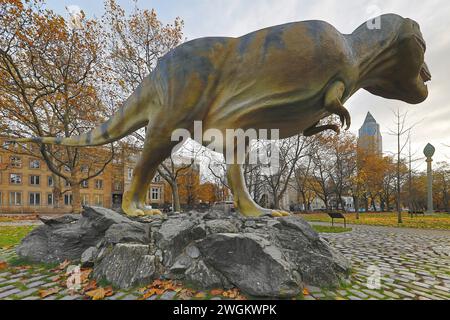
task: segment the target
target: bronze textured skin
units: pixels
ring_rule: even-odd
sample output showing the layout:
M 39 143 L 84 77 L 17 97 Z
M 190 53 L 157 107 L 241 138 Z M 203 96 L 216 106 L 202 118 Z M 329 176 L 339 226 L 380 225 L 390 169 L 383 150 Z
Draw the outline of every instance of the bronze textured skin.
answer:
M 124 195 L 123 210 L 131 216 L 158 213 L 145 207 L 146 193 L 160 163 L 169 156 L 177 142 L 171 142 L 172 132 L 177 129 L 193 130 L 195 121 L 203 121 L 203 129 L 218 129 L 225 133 L 225 129 L 280 129 L 280 138 L 287 138 L 301 133 L 311 136 L 326 130 L 333 130 L 339 133 L 340 127 L 336 125 L 319 126 L 319 121 L 333 114 L 340 115 L 343 126 L 350 127 L 351 117 L 343 105 L 357 90 L 364 89 L 378 96 L 414 104 L 423 102 L 428 96 L 426 82 L 432 79 L 424 59 L 426 46 L 418 24 L 414 21 L 392 14 L 381 16 L 381 30 L 370 30 L 366 23 L 349 35 L 342 34 L 331 25 L 322 21 L 309 21 L 292 23 L 268 28 L 237 38 L 203 38 L 185 43 L 168 53 L 113 118 L 91 132 L 71 138 L 36 138 L 19 140 L 48 144 L 59 144 L 67 146 L 98 146 L 116 141 L 147 125 L 147 136 L 141 158 L 137 165 L 130 190 Z M 245 216 L 259 216 L 269 213 L 278 216 L 287 213 L 260 208 L 253 200 L 247 190 L 240 165 L 228 165 L 228 178 L 237 209 Z

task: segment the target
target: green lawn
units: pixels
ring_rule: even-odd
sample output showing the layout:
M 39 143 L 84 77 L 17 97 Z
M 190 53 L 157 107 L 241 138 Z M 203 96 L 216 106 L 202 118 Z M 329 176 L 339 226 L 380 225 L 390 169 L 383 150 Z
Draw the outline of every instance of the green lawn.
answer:
M 450 230 L 450 214 L 438 214 L 414 217 L 412 218 L 406 213 L 402 214 L 403 224 L 398 225 L 397 214 L 395 213 L 362 213 L 359 220 L 356 219 L 356 213 L 350 213 L 345 215 L 347 219 L 347 224 L 380 226 L 414 228 L 421 229 Z M 315 222 L 329 222 L 331 225 L 331 219 L 326 213 L 315 213 L 313 214 L 300 214 L 301 217 L 308 221 Z M 336 223 L 340 223 L 344 220 L 335 220 Z
M 24 237 L 36 227 L 34 226 L 0 226 L 0 248 L 8 248 L 19 244 Z
M 350 228 L 334 227 L 322 226 L 314 225 L 313 228 L 316 232 L 321 233 L 343 233 L 352 231 L 352 229 Z

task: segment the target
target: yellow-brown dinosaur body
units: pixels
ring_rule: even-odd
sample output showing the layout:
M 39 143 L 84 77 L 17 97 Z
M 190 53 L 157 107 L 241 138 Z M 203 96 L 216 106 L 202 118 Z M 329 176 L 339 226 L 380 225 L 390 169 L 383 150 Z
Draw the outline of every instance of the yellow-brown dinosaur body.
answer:
M 145 207 L 146 193 L 160 163 L 169 156 L 177 142 L 171 141 L 172 132 L 177 129 L 194 130 L 194 121 L 203 121 L 203 130 L 217 129 L 223 132 L 227 129 L 280 129 L 280 138 L 286 138 L 301 133 L 309 136 L 328 130 L 340 131 L 338 125 L 318 126 L 319 121 L 333 114 L 340 115 L 343 125 L 350 126 L 351 120 L 350 115 L 343 105 L 356 91 L 363 88 L 377 95 L 391 99 L 398 99 L 410 103 L 419 103 L 427 99 L 428 93 L 425 82 L 432 78 L 424 61 L 425 43 L 416 22 L 396 15 L 385 15 L 381 18 L 381 30 L 370 30 L 365 23 L 352 34 L 344 35 L 326 22 L 318 21 L 298 22 L 264 29 L 239 38 L 204 38 L 185 43 L 168 53 L 111 120 L 89 133 L 73 138 L 37 138 L 21 140 L 39 143 L 53 143 L 70 146 L 87 146 L 102 145 L 116 141 L 147 125 L 147 135 L 142 156 L 136 168 L 131 188 L 124 197 L 123 210 L 130 215 L 140 215 L 149 212 Z M 238 211 L 247 216 L 258 216 L 268 212 L 253 201 L 246 189 L 240 165 L 228 165 L 228 178 Z

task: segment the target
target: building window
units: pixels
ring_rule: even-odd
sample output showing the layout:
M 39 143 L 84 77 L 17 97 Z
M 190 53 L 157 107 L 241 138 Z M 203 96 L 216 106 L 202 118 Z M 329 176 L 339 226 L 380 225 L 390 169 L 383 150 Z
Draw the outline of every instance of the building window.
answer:
M 160 175 L 156 175 L 153 180 L 153 182 L 157 183 L 161 182 L 161 176 Z
M 39 206 L 40 204 L 40 193 L 29 193 L 29 205 L 32 206 Z
M 65 194 L 64 197 L 64 203 L 67 207 L 68 206 L 72 205 L 73 201 L 73 199 L 72 194 Z
M 71 185 L 69 181 L 65 180 L 65 187 L 71 187 Z
M 133 177 L 133 169 L 132 168 L 128 168 L 128 178 L 130 181 Z
M 40 169 L 40 161 L 38 160 L 31 160 L 30 163 L 30 169 Z
M 22 166 L 22 161 L 21 157 L 15 156 L 11 156 L 10 159 L 10 164 L 12 168 L 21 168 Z
M 10 205 L 13 206 L 21 206 L 22 204 L 22 193 L 20 192 L 10 192 Z
M 47 179 L 48 184 L 48 187 L 54 187 L 54 183 L 53 176 L 48 176 L 48 181 Z
M 89 195 L 85 194 L 82 194 L 82 197 L 81 202 L 83 206 L 89 206 Z
M 161 189 L 159 188 L 151 188 L 151 192 L 150 199 L 153 201 L 159 201 L 161 198 Z
M 119 181 L 115 181 L 114 184 L 114 191 L 121 191 L 122 189 L 122 182 Z
M 3 204 L 2 199 L 3 195 L 2 197 L 2 192 L 0 192 L 0 206 Z
M 86 180 L 85 180 L 81 183 L 81 187 L 85 189 L 89 188 L 89 182 Z
M 68 173 L 72 172 L 71 171 L 70 167 L 69 167 L 66 165 L 63 167 L 65 172 Z
M 30 185 L 35 186 L 39 186 L 40 184 L 40 176 L 32 175 L 30 175 Z
M 103 195 L 96 195 L 95 194 L 94 199 L 95 206 L 100 207 L 104 206 L 103 205 Z
M 4 149 L 8 149 L 10 145 L 15 144 L 12 142 L 4 141 L 2 145 L 3 150 Z
M 103 180 L 98 179 L 96 180 L 95 181 L 95 189 L 100 190 L 104 189 L 103 188 Z
M 49 206 L 53 206 L 54 204 L 54 195 L 52 193 L 48 193 L 47 196 L 47 205 Z
M 22 184 L 22 178 L 21 174 L 16 174 L 12 173 L 11 175 L 10 173 L 10 184 L 14 184 L 17 185 Z
M 82 165 L 81 168 L 81 172 L 87 174 L 89 173 L 89 167 L 86 165 Z

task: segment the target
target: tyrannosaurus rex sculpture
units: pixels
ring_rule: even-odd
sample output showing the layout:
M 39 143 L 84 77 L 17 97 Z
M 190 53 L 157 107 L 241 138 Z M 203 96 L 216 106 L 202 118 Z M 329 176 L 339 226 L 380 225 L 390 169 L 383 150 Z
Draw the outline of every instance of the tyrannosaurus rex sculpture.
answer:
M 343 105 L 358 89 L 364 89 L 378 96 L 414 104 L 423 102 L 428 96 L 426 82 L 432 79 L 424 59 L 426 46 L 418 24 L 414 21 L 392 14 L 380 16 L 381 28 L 372 30 L 365 23 L 350 35 L 342 34 L 329 24 L 322 21 L 297 22 L 268 28 L 237 38 L 206 38 L 194 40 L 181 45 L 162 58 L 153 72 L 148 76 L 120 110 L 107 122 L 90 132 L 79 136 L 66 138 L 40 138 L 22 139 L 18 141 L 71 146 L 98 146 L 116 141 L 147 125 L 147 136 L 141 157 L 136 167 L 130 190 L 124 195 L 123 210 L 129 215 L 155 214 L 155 210 L 148 210 L 145 205 L 147 191 L 160 163 L 170 156 L 172 149 L 178 142 L 171 141 L 172 131 L 180 128 L 193 131 L 194 121 L 203 121 L 203 129 L 280 129 L 280 138 L 287 138 L 302 133 L 308 137 L 326 130 L 333 130 L 339 133 L 340 128 L 336 125 L 319 126 L 319 121 L 333 114 L 339 115 L 343 126 L 351 127 L 351 116 Z M 269 213 L 280 215 L 285 213 L 260 208 L 253 200 L 246 189 L 241 165 L 228 165 L 228 178 L 237 210 L 246 216 L 259 216 Z

